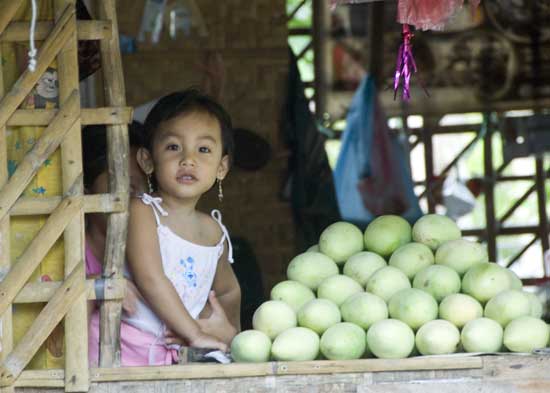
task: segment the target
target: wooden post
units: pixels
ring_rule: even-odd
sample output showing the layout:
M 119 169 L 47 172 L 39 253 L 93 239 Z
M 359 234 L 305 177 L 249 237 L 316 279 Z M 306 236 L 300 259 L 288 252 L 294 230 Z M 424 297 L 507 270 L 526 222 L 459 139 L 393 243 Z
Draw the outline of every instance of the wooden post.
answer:
M 10 238 L 10 216 L 6 215 L 3 219 L 0 219 L 0 274 L 4 279 L 4 275 L 9 271 L 11 263 Z M 13 344 L 12 307 L 10 304 L 0 319 L 0 362 L 4 361 L 8 353 L 12 352 Z M 7 143 L 6 126 L 0 126 L 0 190 L 2 190 L 8 180 Z M 3 64 L 0 60 L 0 97 L 3 97 L 5 90 L 3 76 Z M 0 59 L 2 59 L 2 47 L 0 44 Z M 9 388 L 9 393 L 13 392 L 13 388 Z M 14 1 L 9 4 L 18 3 Z M 1 12 L 0 15 L 5 16 Z
M 368 37 L 369 46 L 368 67 L 368 73 L 372 76 L 379 91 L 381 90 L 381 84 L 383 76 L 384 42 L 384 2 L 378 1 L 370 4 L 369 14 Z M 406 119 L 404 119 L 404 126 L 406 126 Z
M 89 388 L 87 299 L 83 291 L 65 317 L 65 392 L 86 392 Z M 81 197 L 83 193 L 82 173 L 82 161 L 81 122 L 78 118 L 68 132 L 61 145 L 62 181 L 64 194 L 71 192 L 73 196 Z M 75 28 L 57 56 L 57 60 L 59 80 L 59 102 L 63 103 L 75 90 L 80 104 L 78 55 L 77 44 L 77 32 Z M 82 205 L 80 211 L 76 213 L 64 232 L 64 249 L 65 277 L 69 277 L 76 269 L 77 264 L 85 259 L 84 244 L 84 213 Z M 55 0 L 56 22 L 59 23 L 63 19 L 64 10 L 69 9 L 72 14 L 68 23 L 76 25 L 75 0 Z M 86 279 L 85 269 L 80 269 L 76 278 L 82 286 Z M 76 111 L 80 114 L 80 105 Z
M 125 91 L 124 82 L 118 37 L 118 26 L 116 12 L 116 4 L 114 0 L 97 0 L 97 7 L 100 19 L 112 21 L 112 38 L 100 42 L 106 104 L 110 106 L 125 106 Z M 127 125 L 113 125 L 107 127 L 108 163 L 110 192 L 125 196 L 126 208 L 128 202 L 129 179 L 128 170 L 128 155 L 129 147 Z M 99 363 L 101 367 L 111 367 L 120 365 L 120 323 L 121 301 L 104 301 L 101 306 L 100 347 L 100 358 Z M 127 232 L 128 213 L 127 209 L 123 212 L 109 214 L 103 275 L 107 278 L 122 278 Z
M 433 196 L 434 191 L 433 187 L 434 183 L 433 154 L 432 128 L 432 124 L 426 124 L 426 122 L 422 130 L 422 136 L 424 147 L 425 170 L 426 174 L 426 190 L 425 190 L 427 199 L 428 209 L 428 213 L 435 213 L 435 207 L 436 205 L 434 195 Z
M 540 156 L 536 156 L 536 185 L 538 206 L 539 218 L 539 235 L 541 242 L 543 255 L 549 248 L 549 236 L 548 219 L 546 207 L 546 193 L 545 188 L 546 178 L 546 174 L 544 170 L 544 158 Z M 545 263 L 543 266 L 545 277 L 548 277 L 549 272 L 545 270 L 548 268 Z
M 495 180 L 492 153 L 492 128 L 490 116 L 491 116 L 489 112 L 484 115 L 485 119 L 486 133 L 484 139 L 484 180 L 486 228 L 488 253 L 490 261 L 497 262 L 496 234 L 497 230 L 495 214 L 494 197 L 494 190 Z
M 74 32 L 76 27 L 73 17 L 75 11 L 69 7 L 64 11 L 62 16 L 38 52 L 37 61 L 37 66 L 35 72 L 31 72 L 27 69 L 22 74 L 8 93 L 4 96 L 0 102 L 0 126 L 5 125 L 8 119 L 22 102 L 35 85 L 41 76 L 54 59 L 57 54 Z
M 60 145 L 61 141 L 70 128 L 75 122 L 79 115 L 79 99 L 78 94 L 76 91 L 67 99 L 62 108 L 34 145 L 19 164 L 15 172 L 4 187 L 0 193 L 0 221 L 6 216 L 11 208 L 37 172 L 43 163 L 55 150 Z
M 331 38 L 330 31 L 330 13 L 328 0 L 313 0 L 313 33 L 314 55 L 314 68 L 315 78 L 314 82 L 315 90 L 315 113 L 318 119 L 322 120 L 323 116 L 327 109 L 327 92 L 331 84 L 331 74 L 330 67 L 331 61 L 330 42 Z
M 71 274 L 40 313 L 29 330 L 28 330 L 14 350 L 10 353 L 0 369 L 0 386 L 8 386 L 12 384 L 32 358 L 37 351 L 63 317 L 68 311 L 82 296 L 86 289 L 85 281 L 80 278 L 85 272 L 84 262 L 80 261 L 73 270 Z
M 0 284 L 0 316 L 9 308 L 18 292 L 22 288 L 69 223 L 82 208 L 82 198 L 74 197 L 69 197 L 64 200 L 52 214 L 48 218 L 44 225 L 20 257 Z

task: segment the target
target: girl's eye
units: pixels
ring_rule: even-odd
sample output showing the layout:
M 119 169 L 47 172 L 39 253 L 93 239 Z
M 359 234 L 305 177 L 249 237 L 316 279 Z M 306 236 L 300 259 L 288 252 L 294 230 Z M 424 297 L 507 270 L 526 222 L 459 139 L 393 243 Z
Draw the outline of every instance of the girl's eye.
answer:
M 199 152 L 204 153 L 210 153 L 211 151 L 209 147 L 206 147 L 204 146 L 199 148 Z
M 180 147 L 176 144 L 169 144 L 166 149 L 169 150 L 173 151 L 177 151 L 179 148 Z

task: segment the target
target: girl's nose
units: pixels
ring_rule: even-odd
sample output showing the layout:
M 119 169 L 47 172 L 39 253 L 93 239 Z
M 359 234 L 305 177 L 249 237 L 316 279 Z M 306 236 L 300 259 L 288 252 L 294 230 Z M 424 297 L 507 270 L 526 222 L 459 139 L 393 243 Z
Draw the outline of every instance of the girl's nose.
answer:
M 187 153 L 183 153 L 181 158 L 180 161 L 179 165 L 182 166 L 194 166 L 194 160 L 192 154 Z

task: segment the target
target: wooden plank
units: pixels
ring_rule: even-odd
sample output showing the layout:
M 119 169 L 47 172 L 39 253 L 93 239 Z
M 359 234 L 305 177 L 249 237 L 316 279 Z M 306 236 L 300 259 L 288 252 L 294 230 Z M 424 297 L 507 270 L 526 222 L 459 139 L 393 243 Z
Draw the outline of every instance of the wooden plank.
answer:
M 85 272 L 84 262 L 82 260 L 73 270 L 71 274 L 40 313 L 32 325 L 15 348 L 8 356 L 6 360 L 0 368 L 0 386 L 9 386 L 13 384 L 24 368 L 29 362 L 40 347 L 75 302 L 77 302 L 85 290 L 84 281 L 80 278 Z
M 36 71 L 32 72 L 26 69 L 13 86 L 11 90 L 4 96 L 0 102 L 0 126 L 5 125 L 8 119 L 22 102 L 35 85 L 44 72 L 54 59 L 57 54 L 75 30 L 74 17 L 74 10 L 68 7 L 38 52 Z
M 539 232 L 538 234 L 541 241 L 542 249 L 542 257 L 544 257 L 544 253 L 549 249 L 549 233 L 548 218 L 546 206 L 546 202 L 547 202 L 545 186 L 546 182 L 546 173 L 544 169 L 544 158 L 541 156 L 537 156 L 535 160 L 536 179 L 535 183 L 537 192 L 537 196 L 539 219 Z M 550 272 L 548 270 L 547 264 L 543 263 L 544 276 L 547 277 Z
M 110 38 L 112 33 L 111 28 L 111 24 L 109 21 L 95 20 L 77 20 L 77 36 L 79 40 L 98 40 Z M 29 28 L 30 26 L 28 22 L 11 22 L 6 28 L 4 32 L 0 37 L 0 42 L 14 42 L 29 41 Z M 49 33 L 52 29 L 54 25 L 53 21 L 38 21 L 36 25 L 35 34 L 35 40 L 40 41 L 46 39 Z
M 0 219 L 0 274 L 3 278 L 10 268 L 11 264 L 10 227 L 10 218 L 8 214 L 2 219 Z M 0 318 L 0 362 L 4 361 L 8 353 L 10 353 L 13 347 L 13 335 L 12 306 L 10 305 Z M 0 127 L 0 190 L 2 190 L 9 178 L 7 159 L 8 155 L 7 143 L 6 126 Z M 4 96 L 5 90 L 3 75 L 3 62 L 0 60 L 0 97 Z M 12 393 L 14 388 L 7 388 L 4 393 Z M 0 44 L 0 59 L 2 59 L 2 47 Z M 7 12 L 4 8 L 3 12 Z
M 20 197 L 10 211 L 10 216 L 21 216 L 50 214 L 58 206 L 63 197 L 58 197 L 37 198 L 25 197 Z M 95 194 L 91 195 L 83 195 L 84 213 L 102 213 L 121 212 L 125 211 L 126 205 L 123 201 L 124 196 L 108 194 Z
M 483 363 L 481 357 L 465 356 L 464 357 L 438 358 L 423 357 L 404 359 L 367 359 L 340 361 L 332 361 L 328 360 L 304 362 L 276 362 L 251 364 L 241 363 L 234 363 L 226 365 L 216 364 L 193 364 L 153 367 L 109 368 L 92 369 L 91 378 L 93 382 L 133 381 L 183 379 L 227 378 L 278 375 L 306 375 L 344 373 L 394 371 L 428 370 L 439 369 L 473 369 L 482 367 Z
M 19 378 L 15 381 L 14 386 L 19 388 L 24 387 L 34 387 L 42 389 L 47 388 L 64 388 L 64 369 L 45 369 L 43 370 L 26 370 L 22 372 Z
M 487 242 L 487 248 L 490 261 L 497 262 L 497 254 L 496 237 L 498 229 L 501 225 L 497 225 L 495 213 L 495 203 L 494 194 L 495 180 L 493 162 L 493 154 L 492 139 L 493 131 L 490 118 L 490 113 L 484 114 L 486 125 L 486 133 L 484 139 L 484 144 L 483 148 L 484 154 L 484 180 L 485 206 L 485 210 Z
M 86 296 L 83 294 L 77 298 L 65 317 L 65 391 L 70 392 L 87 392 L 89 388 L 88 349 L 88 317 Z M 80 106 L 72 110 L 78 114 L 78 118 L 67 133 L 61 145 L 61 158 L 63 191 L 79 197 L 83 195 L 83 175 Z M 71 35 L 57 56 L 57 61 L 59 80 L 59 94 L 61 105 L 60 111 L 64 109 L 64 102 L 77 90 L 80 104 L 78 53 L 76 28 Z M 74 271 L 80 283 L 83 287 L 87 276 L 85 270 L 77 269 L 79 261 L 85 260 L 84 241 L 84 213 L 82 207 L 69 223 L 64 232 L 64 247 L 65 277 L 71 277 Z M 63 15 L 66 9 L 74 11 L 76 0 L 54 0 L 55 16 L 56 24 L 62 22 Z M 69 23 L 76 26 L 76 13 L 72 12 Z
M 133 109 L 130 107 L 104 107 L 100 108 L 81 108 L 81 125 L 102 124 L 129 124 L 132 120 Z M 47 126 L 53 119 L 58 112 L 58 109 L 17 109 L 7 122 L 7 126 Z
M 70 129 L 78 117 L 79 101 L 78 92 L 74 92 L 66 101 L 63 107 L 32 148 L 18 165 L 16 170 L 7 183 L 2 189 L 0 193 L 0 221 L 6 215 L 37 172 L 45 160 L 54 152 L 61 142 L 62 139 Z
M 9 1 L 3 1 L 0 5 L 0 36 L 2 36 L 6 28 L 11 21 L 14 17 L 19 7 L 23 4 L 23 0 L 11 0 Z
M 106 104 L 110 106 L 125 106 L 125 90 L 118 36 L 118 27 L 116 11 L 116 4 L 114 0 L 97 1 L 98 12 L 100 19 L 112 21 L 112 38 L 108 40 L 101 40 L 100 45 Z M 128 162 L 129 147 L 127 125 L 112 125 L 108 127 L 107 137 L 109 178 L 110 191 L 115 193 L 128 195 L 129 185 Z M 120 325 L 121 303 L 117 301 L 104 301 L 101 306 L 100 313 L 100 355 L 99 364 L 103 367 L 120 366 Z M 103 276 L 117 278 L 122 277 L 127 231 L 128 212 L 110 214 L 108 219 L 107 240 L 105 254 Z
M 74 197 L 68 197 L 63 200 L 49 217 L 44 225 L 11 269 L 4 279 L 0 283 L 0 314 L 2 314 L 9 308 L 19 291 L 25 284 L 50 249 L 57 240 L 68 224 L 82 208 L 82 198 Z
M 26 284 L 17 295 L 14 300 L 14 304 L 31 303 L 47 302 L 52 298 L 56 290 L 64 283 L 61 281 L 54 281 L 50 282 L 43 282 Z M 110 300 L 123 299 L 126 286 L 126 279 L 88 279 L 86 282 L 86 300 L 97 300 L 96 285 L 101 283 L 104 290 L 105 295 L 101 300 L 106 299 Z

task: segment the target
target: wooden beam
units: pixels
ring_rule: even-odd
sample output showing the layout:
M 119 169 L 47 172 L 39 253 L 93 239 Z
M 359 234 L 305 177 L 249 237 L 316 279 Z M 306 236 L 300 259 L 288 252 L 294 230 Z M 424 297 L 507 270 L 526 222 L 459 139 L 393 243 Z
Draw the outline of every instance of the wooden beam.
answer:
M 118 26 L 116 10 L 116 4 L 114 0 L 98 0 L 96 3 L 100 19 L 111 20 L 113 34 L 110 40 L 101 40 L 100 45 L 105 94 L 105 102 L 110 106 L 125 106 L 125 90 L 118 36 Z M 109 180 L 110 192 L 119 194 L 128 195 L 129 187 L 128 159 L 129 151 L 128 130 L 126 125 L 108 125 L 107 140 Z M 103 301 L 100 310 L 100 355 L 99 364 L 103 367 L 120 366 L 120 325 L 121 301 Z M 127 231 L 128 212 L 113 213 L 108 216 L 107 241 L 104 262 L 103 277 L 116 278 L 122 277 Z
M 88 279 L 86 282 L 86 290 L 85 292 L 87 300 L 121 300 L 124 296 L 126 285 L 126 279 Z M 57 289 L 64 284 L 62 281 L 50 281 L 52 282 L 27 283 L 21 290 L 14 299 L 14 304 L 48 302 L 54 295 Z M 96 287 L 102 287 L 105 295 L 99 294 L 96 293 Z
M 13 302 L 17 294 L 29 279 L 32 274 L 50 249 L 57 240 L 68 224 L 82 208 L 82 198 L 68 197 L 63 200 L 49 217 L 44 225 L 5 277 L 0 283 L 0 315 L 4 313 Z
M 6 28 L 11 21 L 14 17 L 17 11 L 23 3 L 23 0 L 11 0 L 9 1 L 3 1 L 0 5 L 0 37 L 2 36 Z
M 86 296 L 82 294 L 74 299 L 73 305 L 68 311 L 64 319 L 65 335 L 65 392 L 87 392 L 89 388 L 88 345 L 88 317 Z M 80 105 L 72 110 L 78 114 L 78 119 L 70 128 L 61 144 L 61 159 L 63 192 L 81 198 L 84 192 L 82 179 L 83 175 Z M 86 275 L 85 269 L 79 269 L 78 261 L 85 261 L 84 238 L 84 213 L 81 204 L 81 209 L 68 224 L 64 232 L 64 272 L 66 279 L 75 275 L 80 285 L 84 286 Z M 64 110 L 65 101 L 77 90 L 80 104 L 79 83 L 79 71 L 77 39 L 77 33 L 75 28 L 58 55 L 57 60 L 59 83 L 60 110 Z M 54 0 L 55 20 L 56 24 L 61 22 L 65 9 L 75 10 L 76 0 Z M 73 11 L 69 24 L 76 26 L 76 15 Z
M 18 165 L 16 170 L 7 183 L 2 189 L 0 193 L 0 220 L 7 215 L 9 211 L 37 172 L 43 163 L 57 148 L 60 144 L 63 138 L 75 123 L 79 115 L 79 97 L 78 92 L 74 92 L 66 101 L 63 107 L 30 150 Z
M 489 260 L 495 262 L 497 261 L 497 250 L 496 239 L 497 231 L 500 226 L 496 224 L 494 190 L 495 183 L 495 179 L 493 163 L 492 138 L 493 132 L 490 117 L 490 113 L 485 113 L 486 132 L 484 139 L 484 180 L 485 206 L 486 229 L 487 239 L 487 245 Z
M 330 48 L 330 18 L 331 16 L 329 8 L 328 0 L 312 0 L 313 4 L 313 42 L 315 57 L 314 55 L 315 91 L 314 99 L 315 101 L 315 114 L 318 119 L 322 119 L 324 114 L 327 110 L 327 93 L 332 79 L 331 66 L 332 62 L 331 60 L 332 54 Z
M 463 369 L 482 368 L 482 358 L 465 356 L 450 358 L 425 358 L 421 357 L 405 359 L 367 359 L 340 361 L 332 361 L 328 360 L 301 362 L 279 362 L 248 364 L 244 363 L 234 363 L 226 365 L 214 364 L 210 365 L 202 364 L 192 364 L 157 367 L 141 367 L 100 369 L 92 369 L 91 373 L 93 382 L 130 381 L 217 378 L 225 378 L 276 375 L 322 374 L 393 371 L 429 370 L 438 369 Z
M 85 290 L 84 282 L 80 276 L 85 273 L 84 261 L 81 261 L 65 281 L 52 298 L 40 313 L 13 351 L 9 354 L 6 360 L 0 368 L 0 386 L 8 386 L 12 385 L 40 347 L 71 307 L 81 296 Z
M 5 125 L 7 121 L 29 93 L 38 81 L 44 72 L 54 59 L 57 54 L 75 31 L 75 26 L 74 19 L 71 19 L 75 11 L 68 6 L 56 25 L 38 52 L 36 70 L 32 72 L 26 69 L 16 82 L 10 91 L 4 96 L 0 102 L 0 126 Z
M 79 40 L 98 40 L 110 38 L 112 33 L 111 28 L 111 24 L 109 21 L 95 20 L 77 20 L 77 35 Z M 0 42 L 20 42 L 29 40 L 29 30 L 30 24 L 27 22 L 12 22 L 11 21 L 2 35 L 0 35 Z M 35 36 L 35 40 L 40 41 L 46 39 L 49 33 L 52 29 L 54 25 L 53 21 L 40 21 L 36 23 Z
M 81 125 L 102 124 L 127 124 L 131 123 L 133 110 L 131 107 L 104 107 L 100 108 L 81 108 Z M 58 112 L 58 109 L 17 109 L 7 122 L 7 126 L 46 126 L 51 122 Z
M 546 205 L 547 200 L 545 187 L 546 183 L 546 174 L 544 168 L 544 159 L 541 155 L 535 158 L 535 163 L 536 179 L 535 184 L 537 192 L 537 196 L 539 219 L 539 232 L 538 234 L 541 241 L 543 255 L 540 256 L 544 258 L 544 254 L 549 248 L 549 232 L 548 219 Z M 543 268 L 546 278 L 550 272 L 547 269 L 547 264 L 543 263 Z
M 4 361 L 13 348 L 13 328 L 12 305 L 9 305 L 7 309 L 0 317 L 0 322 L 2 329 L 2 333 L 0 337 L 0 363 Z M 2 219 L 0 219 L 0 268 L 2 272 L 7 272 L 11 267 L 10 223 L 10 218 L 8 214 Z M 0 126 L 0 190 L 2 190 L 9 178 L 8 165 L 7 163 L 8 157 L 6 126 Z M 0 17 L 7 17 L 12 13 L 5 8 L 16 5 L 21 1 L 8 2 L 3 2 L 3 7 L 0 13 Z M 4 65 L 0 60 L 0 98 L 5 94 L 4 75 L 3 71 Z M 2 393 L 13 393 L 14 389 L 12 387 L 4 389 Z M 2 59 L 3 51 L 3 46 L 0 45 L 0 59 Z
M 27 216 L 48 214 L 52 213 L 62 200 L 61 196 L 57 197 L 38 198 L 24 197 L 20 197 L 10 211 L 10 216 Z M 84 213 L 101 213 L 124 212 L 126 208 L 126 204 L 124 201 L 124 195 L 101 194 L 83 195 Z

